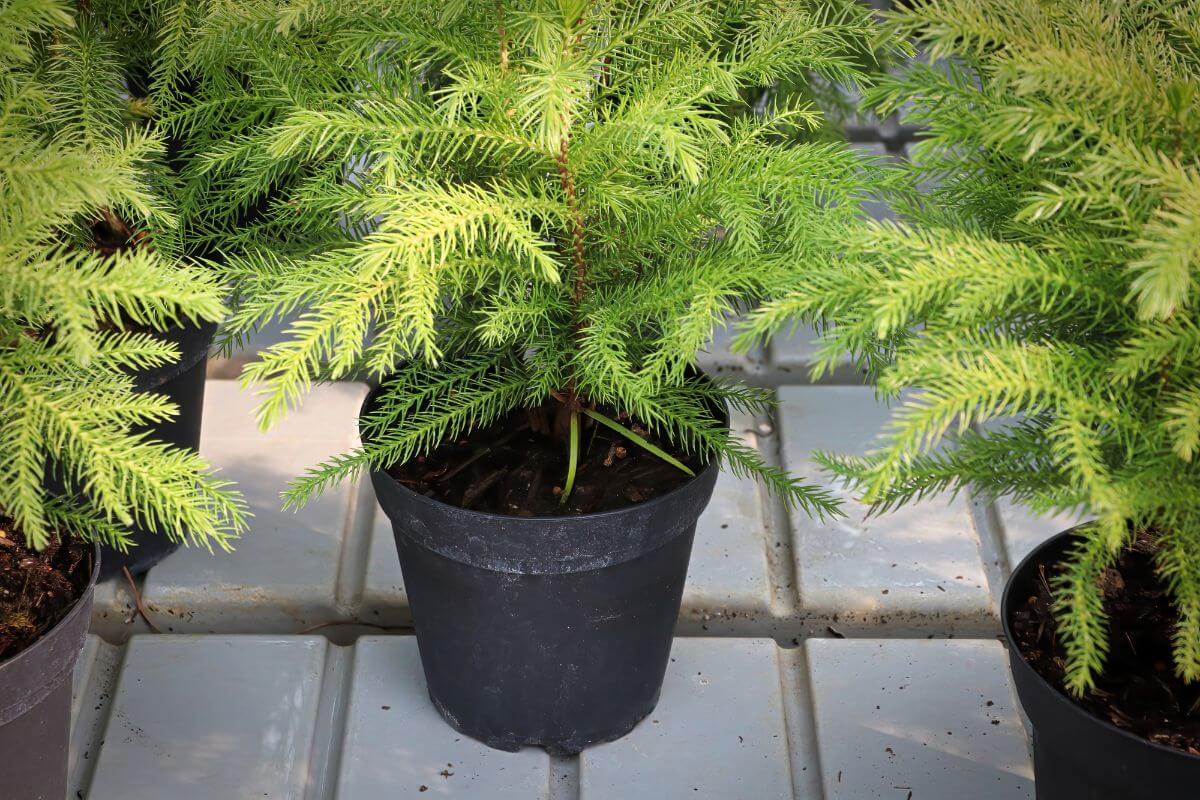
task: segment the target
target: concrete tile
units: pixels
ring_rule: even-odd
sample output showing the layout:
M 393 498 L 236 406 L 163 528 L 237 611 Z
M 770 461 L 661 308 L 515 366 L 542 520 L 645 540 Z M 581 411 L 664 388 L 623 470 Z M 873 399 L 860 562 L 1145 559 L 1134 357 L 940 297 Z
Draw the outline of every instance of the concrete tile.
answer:
M 549 797 L 550 760 L 543 750 L 528 748 L 516 754 L 497 751 L 456 732 L 441 719 L 429 700 L 414 636 L 360 638 L 355 650 L 337 797 L 343 800 L 400 800 L 404 798 L 486 798 L 490 800 L 535 800 Z
M 411 616 L 390 520 L 375 500 L 372 491 L 371 498 L 374 508 L 374 515 L 369 534 L 369 549 L 359 619 L 364 622 L 390 627 L 411 624 Z
M 255 387 L 244 388 L 236 380 L 208 380 L 206 390 L 201 450 L 207 457 L 206 445 L 218 442 L 244 443 L 249 439 L 264 439 L 267 445 L 290 441 L 331 443 L 340 445 L 357 442 L 357 421 L 359 410 L 368 390 L 366 384 L 345 381 L 317 385 L 305 398 L 300 408 L 294 410 L 264 433 L 254 417 L 254 410 L 261 400 L 255 394 L 260 390 Z
M 893 633 L 933 630 L 942 634 L 993 627 L 987 584 L 973 522 L 965 499 L 931 499 L 880 517 L 864 519 L 865 509 L 853 499 L 852 494 L 826 474 L 811 460 L 811 451 L 822 450 L 852 454 L 867 451 L 890 412 L 876 401 L 871 387 L 783 387 L 780 391 L 780 422 L 784 465 L 794 473 L 829 486 L 845 500 L 846 517 L 830 522 L 817 522 L 797 513 L 792 515 L 793 547 L 803 615 L 855 630 L 886 624 Z
M 339 383 L 318 387 L 304 406 L 266 434 L 258 431 L 252 419 L 253 398 L 231 381 L 212 381 L 208 384 L 201 452 L 244 492 L 254 516 L 250 529 L 237 544 L 235 553 L 212 553 L 192 548 L 181 549 L 152 569 L 145 578 L 144 598 L 162 630 L 240 632 L 270 631 L 292 632 L 339 617 L 336 593 L 343 542 L 349 526 L 356 488 L 349 484 L 336 487 L 298 512 L 280 510 L 280 494 L 290 479 L 329 456 L 347 450 L 357 442 L 357 413 L 367 389 L 363 384 Z
M 859 800 L 904 798 L 942 800 L 1033 800 L 1034 788 L 1026 738 L 1015 707 L 1004 648 L 994 640 L 853 640 L 813 639 L 807 643 L 825 795 L 825 800 Z
M 850 145 L 866 157 L 870 157 L 880 162 L 885 162 L 893 160 L 885 145 L 880 142 L 863 142 Z M 863 211 L 874 220 L 894 220 L 896 216 L 894 210 L 885 203 L 878 200 L 870 200 L 862 204 Z
M 227 800 L 231 798 L 274 798 L 297 800 L 303 797 L 326 647 L 325 639 L 317 637 L 151 636 L 131 638 L 88 796 L 89 800 Z
M 97 636 L 89 634 L 73 675 L 71 711 L 72 722 L 68 759 L 69 790 L 68 797 L 84 797 L 100 744 L 121 663 L 121 649 L 105 642 Z
M 675 641 L 659 706 L 625 738 L 584 751 L 580 762 L 581 800 L 655 800 L 683 798 L 713 798 L 717 800 L 770 800 L 792 798 L 789 752 L 776 645 L 768 639 L 721 639 L 689 638 Z
M 148 632 L 148 629 L 138 630 L 141 621 L 134 619 L 135 606 L 133 598 L 125 579 L 121 578 L 98 583 L 95 589 L 90 624 L 91 631 L 115 640 L 122 640 L 136 632 Z
M 770 382 L 774 385 L 799 384 L 812 384 L 811 368 L 819 354 L 818 331 L 811 326 L 801 325 L 791 330 L 785 329 L 772 338 L 767 347 Z M 864 384 L 864 376 L 861 370 L 856 368 L 847 354 L 842 354 L 834 367 L 820 376 L 817 383 L 823 385 Z

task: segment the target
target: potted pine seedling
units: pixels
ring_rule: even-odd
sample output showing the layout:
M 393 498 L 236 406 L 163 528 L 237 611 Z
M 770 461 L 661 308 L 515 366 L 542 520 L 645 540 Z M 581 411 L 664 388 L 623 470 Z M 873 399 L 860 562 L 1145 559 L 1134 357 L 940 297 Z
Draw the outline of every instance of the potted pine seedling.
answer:
M 660 692 L 695 529 L 721 466 L 758 478 L 791 505 L 819 515 L 835 512 L 832 497 L 771 466 L 729 434 L 727 408 L 762 409 L 769 397 L 759 390 L 707 378 L 694 368 L 695 355 L 727 313 L 747 307 L 789 275 L 798 261 L 826 258 L 840 246 L 827 233 L 854 215 L 865 167 L 844 144 L 798 142 L 794 132 L 817 123 L 817 112 L 801 104 L 754 111 L 740 101 L 743 89 L 809 77 L 853 83 L 859 76 L 850 54 L 869 49 L 870 12 L 854 3 L 724 2 L 564 2 L 340 3 L 263 13 L 258 6 L 197 14 L 193 30 L 174 38 L 185 68 L 197 77 L 197 110 L 181 122 L 215 142 L 194 174 L 199 185 L 226 187 L 234 203 L 248 203 L 285 187 L 257 224 L 232 232 L 226 264 L 239 292 L 227 336 L 240 337 L 264 322 L 303 309 L 287 340 L 264 351 L 243 376 L 262 393 L 261 420 L 272 424 L 317 381 L 366 374 L 378 381 L 360 414 L 361 447 L 312 469 L 286 492 L 286 504 L 296 508 L 339 481 L 367 470 L 393 527 L 430 696 L 449 725 L 494 747 L 512 751 L 529 744 L 566 754 L 625 734 L 654 707 Z M 240 88 L 229 106 L 202 114 L 234 85 Z
M 93 222 L 112 212 L 143 220 L 164 215 L 143 174 L 159 143 L 139 131 L 113 137 L 79 93 L 89 87 L 60 82 L 52 62 L 88 33 L 70 5 L 39 1 L 10 4 L 0 39 L 0 103 L 6 111 L 0 121 L 0 374 L 0 439 L 7 453 L 0 470 L 0 754 L 0 792 L 6 800 L 58 800 L 65 796 L 72 668 L 82 648 L 99 568 L 99 544 L 127 547 L 130 526 L 147 526 L 212 547 L 227 548 L 245 516 L 239 499 L 194 455 L 148 439 L 134 429 L 169 419 L 176 411 L 164 397 L 136 392 L 130 371 L 161 365 L 179 357 L 175 348 L 150 334 L 117 328 L 117 319 L 131 319 L 154 329 L 181 318 L 217 318 L 222 314 L 221 291 L 211 276 L 182 272 L 149 247 L 106 255 L 93 248 Z
M 851 248 L 843 264 L 801 272 L 793 287 L 753 317 L 750 333 L 763 334 L 790 317 L 826 324 L 826 367 L 845 349 L 857 354 L 889 396 L 910 389 L 877 453 L 861 459 L 826 458 L 829 468 L 853 481 L 879 512 L 935 492 L 967 489 L 983 497 L 1007 496 L 1040 512 L 1083 512 L 1090 521 L 1045 541 L 1015 568 L 1004 592 L 1001 615 L 1018 695 L 1032 726 L 1038 799 L 1128 799 L 1194 796 L 1200 781 L 1200 321 L 1196 270 L 1200 247 L 1200 63 L 1189 32 L 1200 26 L 1200 6 L 998 0 L 984 9 L 968 0 L 937 0 L 889 16 L 892 33 L 919 39 L 936 63 L 912 66 L 872 96 L 884 112 L 908 107 L 908 121 L 926 126 L 926 139 L 914 154 L 913 177 L 937 185 L 926 198 L 909 198 L 907 221 L 846 234 Z
M 161 9 L 158 5 L 128 0 L 97 0 L 80 9 L 82 23 L 72 35 L 52 48 L 48 66 L 53 80 L 72 88 L 91 105 L 88 112 L 106 135 L 118 135 L 122 129 L 159 130 L 161 114 L 151 95 Z M 175 447 L 199 451 L 208 355 L 218 323 L 206 315 L 170 320 L 158 329 L 125 315 L 111 323 L 127 331 L 152 332 L 178 350 L 178 356 L 159 364 L 131 369 L 136 391 L 164 395 L 178 410 L 175 415 L 137 427 L 138 432 Z M 105 256 L 152 246 L 176 254 L 186 252 L 193 262 L 174 261 L 178 270 L 206 269 L 198 261 L 212 252 L 201 244 L 200 237 L 188 234 L 195 227 L 176 217 L 171 226 L 127 216 L 121 209 L 105 209 L 103 215 L 92 221 L 90 247 Z M 124 549 L 102 545 L 101 581 L 120 576 L 125 569 L 133 575 L 141 575 L 181 546 L 181 537 L 138 526 L 131 528 Z M 144 178 L 158 193 L 169 197 L 178 188 L 170 173 L 184 163 L 181 141 L 162 130 L 163 145 L 152 164 L 145 165 Z

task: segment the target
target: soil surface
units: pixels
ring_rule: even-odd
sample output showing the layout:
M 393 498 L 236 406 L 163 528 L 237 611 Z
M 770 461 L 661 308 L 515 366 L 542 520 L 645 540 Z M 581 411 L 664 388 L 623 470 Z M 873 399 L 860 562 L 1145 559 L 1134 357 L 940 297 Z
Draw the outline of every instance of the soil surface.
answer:
M 1110 650 L 1096 688 L 1076 702 L 1092 714 L 1159 744 L 1200 755 L 1200 684 L 1185 684 L 1174 672 L 1171 644 L 1177 615 L 1154 564 L 1155 543 L 1149 536 L 1142 536 L 1122 554 L 1115 568 L 1107 571 L 1102 580 L 1109 625 Z M 1035 595 L 1028 597 L 1013 614 L 1012 626 L 1021 655 L 1055 686 L 1062 686 L 1066 653 L 1056 637 L 1050 589 L 1056 568 L 1042 565 Z
M 22 535 L 14 531 L 11 520 L 0 517 L 0 663 L 32 644 L 66 615 L 86 589 L 91 574 L 92 546 L 71 539 L 64 542 L 54 539 L 41 553 L 24 547 Z
M 580 456 L 574 489 L 566 504 L 559 503 L 567 470 L 567 444 L 564 440 L 534 429 L 543 428 L 538 412 L 520 409 L 489 426 L 443 444 L 431 453 L 387 470 L 397 480 L 420 494 L 463 508 L 511 516 L 554 516 L 604 512 L 643 502 L 666 493 L 691 480 L 688 475 L 618 433 L 586 417 L 581 418 Z M 618 420 L 698 473 L 704 464 L 698 457 L 686 455 L 626 417 Z M 600 409 L 610 418 L 618 418 L 611 411 Z

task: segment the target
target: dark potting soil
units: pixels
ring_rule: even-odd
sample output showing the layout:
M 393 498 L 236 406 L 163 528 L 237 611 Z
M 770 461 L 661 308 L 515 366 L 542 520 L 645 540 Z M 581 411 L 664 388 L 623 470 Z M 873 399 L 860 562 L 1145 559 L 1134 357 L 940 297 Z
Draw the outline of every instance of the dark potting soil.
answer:
M 1200 684 L 1186 684 L 1176 676 L 1173 666 L 1171 644 L 1178 617 L 1154 563 L 1155 546 L 1151 537 L 1141 536 L 1119 558 L 1116 567 L 1107 571 L 1101 580 L 1108 617 L 1110 649 L 1096 687 L 1075 702 L 1094 715 L 1156 743 L 1200 756 Z M 1062 687 L 1066 653 L 1055 634 L 1051 589 L 1056 567 L 1042 565 L 1036 594 L 1026 599 L 1013 614 L 1012 627 L 1021 655 L 1044 677 L 1057 687 Z
M 55 538 L 42 552 L 32 550 L 23 545 L 23 537 L 14 530 L 11 520 L 0 518 L 0 663 L 15 655 L 36 641 L 66 615 L 86 589 L 91 575 L 92 547 L 72 539 L 61 541 Z
M 688 475 L 616 432 L 584 416 L 581 420 L 579 464 L 574 488 L 566 504 L 560 502 L 568 461 L 566 441 L 533 429 L 542 426 L 534 415 L 523 409 L 509 414 L 490 426 L 446 442 L 431 453 L 392 467 L 388 473 L 408 488 L 451 505 L 489 513 L 514 516 L 544 516 L 575 515 L 613 510 L 649 500 L 675 489 L 691 479 Z M 629 418 L 620 418 L 620 422 L 697 472 L 704 466 L 698 457 L 685 455 Z

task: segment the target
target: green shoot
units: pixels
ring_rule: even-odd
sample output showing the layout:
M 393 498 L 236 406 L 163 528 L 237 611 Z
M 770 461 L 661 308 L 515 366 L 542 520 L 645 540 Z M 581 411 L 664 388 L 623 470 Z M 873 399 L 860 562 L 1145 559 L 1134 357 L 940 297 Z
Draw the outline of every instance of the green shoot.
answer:
M 625 426 L 603 414 L 591 409 L 584 409 L 583 413 L 597 422 L 620 434 L 635 444 L 651 453 L 667 463 L 675 467 L 690 477 L 695 477 L 695 472 L 687 466 L 654 444 Z

